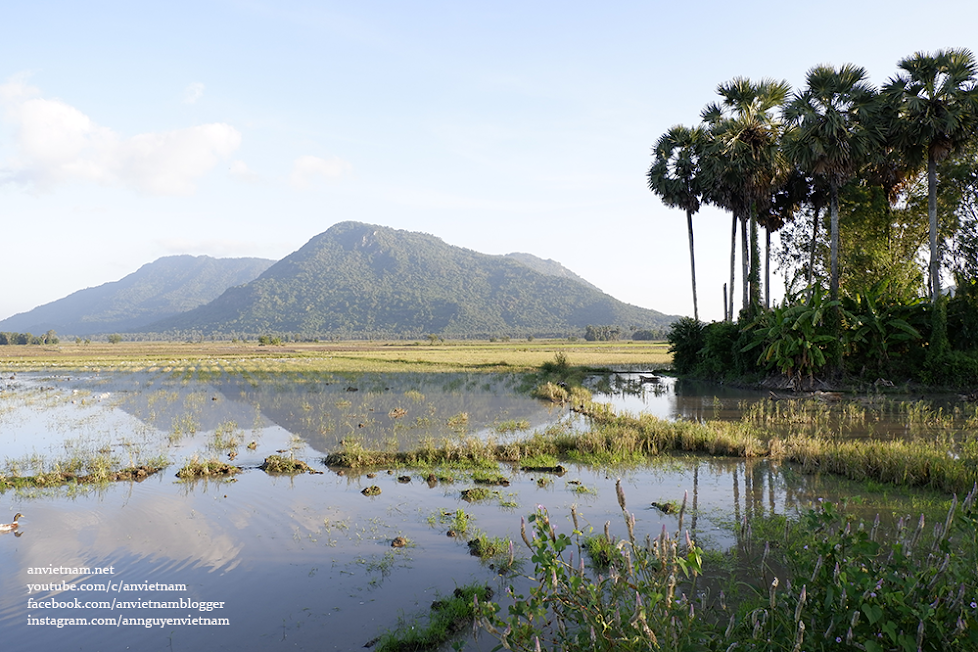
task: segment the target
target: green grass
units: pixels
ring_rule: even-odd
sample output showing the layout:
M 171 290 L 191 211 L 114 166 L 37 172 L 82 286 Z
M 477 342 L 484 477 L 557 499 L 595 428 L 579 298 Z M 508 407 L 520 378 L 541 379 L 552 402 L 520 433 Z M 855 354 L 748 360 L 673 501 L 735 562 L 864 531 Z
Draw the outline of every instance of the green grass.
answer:
M 178 478 L 185 479 L 210 478 L 224 478 L 229 477 L 241 472 L 241 468 L 219 460 L 212 458 L 205 460 L 201 459 L 195 454 L 176 474 Z
M 458 536 L 465 536 L 475 518 L 460 508 L 453 512 L 447 511 L 440 511 L 429 517 L 428 521 L 430 525 L 434 526 L 437 524 L 448 525 L 448 529 L 453 532 Z
M 612 565 L 621 563 L 622 559 L 621 553 L 615 545 L 615 541 L 604 535 L 596 535 L 583 538 L 582 545 L 583 549 L 587 554 L 591 561 L 593 568 L 600 571 L 607 571 Z
M 69 485 L 94 485 L 122 481 L 141 481 L 167 467 L 171 462 L 163 455 L 148 458 L 130 451 L 129 465 L 125 466 L 107 447 L 91 450 L 78 447 L 68 447 L 67 455 L 62 457 L 47 457 L 37 454 L 14 460 L 8 459 L 0 470 L 0 493 L 8 489 L 47 488 Z
M 498 491 L 491 490 L 485 487 L 481 486 L 467 489 L 461 491 L 461 498 L 467 502 L 477 502 L 487 500 L 500 495 Z
M 294 475 L 300 473 L 319 473 L 311 468 L 307 463 L 292 457 L 286 457 L 278 455 L 271 455 L 265 459 L 260 468 L 267 473 L 283 474 Z
M 382 635 L 374 648 L 378 652 L 419 652 L 439 649 L 460 632 L 471 624 L 475 616 L 474 605 L 476 597 L 482 604 L 492 599 L 492 590 L 486 586 L 474 584 L 456 588 L 451 596 L 441 597 L 432 603 L 430 611 L 426 618 L 419 617 L 417 621 L 403 622 L 395 629 Z

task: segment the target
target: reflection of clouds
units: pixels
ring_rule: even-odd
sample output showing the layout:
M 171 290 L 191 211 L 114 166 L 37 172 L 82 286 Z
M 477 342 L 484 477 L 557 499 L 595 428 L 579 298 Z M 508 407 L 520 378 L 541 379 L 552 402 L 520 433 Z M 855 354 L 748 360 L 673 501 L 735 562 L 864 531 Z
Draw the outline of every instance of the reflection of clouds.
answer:
M 39 515 L 31 525 L 30 538 L 23 547 L 20 567 L 17 571 L 21 582 L 75 581 L 98 582 L 102 576 L 52 575 L 27 575 L 27 568 L 53 566 L 76 567 L 112 566 L 119 558 L 130 557 L 157 562 L 169 560 L 171 565 L 205 567 L 214 570 L 230 570 L 239 564 L 243 543 L 240 538 L 224 531 L 219 521 L 215 522 L 189 507 L 181 496 L 165 495 L 154 489 L 149 492 L 140 492 L 139 500 L 126 502 L 118 509 L 75 509 Z M 126 577 L 125 581 L 143 581 L 134 577 Z M 137 567 L 129 571 L 145 571 Z

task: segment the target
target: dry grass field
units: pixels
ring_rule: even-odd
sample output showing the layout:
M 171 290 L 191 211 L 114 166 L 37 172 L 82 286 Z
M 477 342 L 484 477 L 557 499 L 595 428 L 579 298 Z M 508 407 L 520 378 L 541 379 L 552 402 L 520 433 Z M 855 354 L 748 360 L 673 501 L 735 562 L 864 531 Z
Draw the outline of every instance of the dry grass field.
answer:
M 49 369 L 122 369 L 135 370 L 161 368 L 175 371 L 207 367 L 231 370 L 308 371 L 530 371 L 562 352 L 571 366 L 623 369 L 646 369 L 666 367 L 672 362 L 667 342 L 594 342 L 538 339 L 530 341 L 491 342 L 487 341 L 355 341 L 320 343 L 292 343 L 264 346 L 253 343 L 208 342 L 194 343 L 164 342 L 137 342 L 43 345 L 10 345 L 0 347 L 0 373 Z

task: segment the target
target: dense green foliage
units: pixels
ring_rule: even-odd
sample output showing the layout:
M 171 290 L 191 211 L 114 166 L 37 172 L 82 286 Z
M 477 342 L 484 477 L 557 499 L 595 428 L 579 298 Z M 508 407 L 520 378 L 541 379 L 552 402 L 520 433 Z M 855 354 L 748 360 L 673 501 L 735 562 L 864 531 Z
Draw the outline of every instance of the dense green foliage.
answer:
M 978 381 L 978 346 L 974 337 L 978 327 L 978 290 L 968 285 L 952 298 L 944 297 L 935 307 L 920 298 L 901 299 L 888 292 L 884 282 L 862 293 L 844 296 L 840 301 L 831 301 L 816 286 L 807 298 L 791 297 L 782 305 L 761 312 L 754 319 L 706 324 L 687 318 L 675 322 L 668 336 L 677 374 L 713 379 L 747 379 L 765 374 L 781 374 L 785 385 L 796 389 L 813 388 L 819 380 L 843 379 L 859 383 L 903 383 L 910 381 L 931 385 L 968 388 Z M 946 326 L 935 328 L 934 323 L 946 319 Z M 831 323 L 833 316 L 841 320 L 838 327 Z M 946 329 L 947 337 L 935 336 Z
M 276 264 L 252 282 L 230 289 L 210 304 L 153 325 L 148 330 L 238 333 L 300 333 L 310 337 L 403 337 L 422 338 L 432 333 L 445 337 L 580 335 L 588 324 L 605 324 L 622 328 L 661 328 L 670 322 L 669 316 L 626 304 L 568 277 L 540 273 L 510 257 L 487 255 L 448 245 L 434 236 L 347 221 L 334 226 Z
M 701 576 L 715 571 L 683 527 L 684 504 L 675 536 L 663 532 L 655 538 L 635 532 L 635 517 L 627 511 L 619 485 L 619 501 L 628 534 L 623 540 L 587 536 L 580 526 L 577 511 L 572 507 L 573 533 L 558 533 L 545 509 L 531 515 L 532 537 L 522 534 L 535 566 L 528 592 L 511 587 L 513 602 L 505 614 L 496 603 L 481 604 L 479 624 L 509 650 L 670 650 L 792 652 L 849 649 L 883 652 L 974 650 L 978 642 L 978 605 L 975 601 L 978 517 L 974 490 L 959 504 L 955 498 L 943 523 L 927 528 L 923 520 L 902 519 L 893 527 L 861 523 L 832 504 L 822 503 L 795 519 L 758 515 L 740 528 L 735 549 L 728 554 L 745 572 L 739 586 L 726 586 L 737 597 L 725 598 L 723 591 L 697 591 Z M 780 534 L 753 535 L 764 530 Z M 583 552 L 593 561 L 586 567 Z
M 228 288 L 252 280 L 271 265 L 272 261 L 254 258 L 217 259 L 206 256 L 183 255 L 160 258 L 117 281 L 78 291 L 66 297 L 0 321 L 0 328 L 38 332 L 52 329 L 75 336 L 80 336 L 137 330 L 156 320 L 200 306 L 217 297 Z
M 677 372 L 728 379 L 765 371 L 783 374 L 794 388 L 815 385 L 816 374 L 833 381 L 846 373 L 872 382 L 876 378 L 962 386 L 978 381 L 976 286 L 978 268 L 978 63 L 968 49 L 945 49 L 931 54 L 919 52 L 898 62 L 899 72 L 879 90 L 869 84 L 867 71 L 855 65 L 816 66 L 808 72 L 804 89 L 791 93 L 784 81 L 735 79 L 717 87 L 722 101 L 705 107 L 697 139 L 686 139 L 682 157 L 667 158 L 660 144 L 678 131 L 675 126 L 660 139 L 649 175 L 650 187 L 666 204 L 693 211 L 704 201 L 731 212 L 741 228 L 743 306 L 737 327 L 677 323 L 670 336 Z M 755 224 L 782 233 L 779 259 L 790 293 L 784 304 L 770 309 L 757 290 L 760 267 Z M 942 277 L 951 273 L 956 281 L 950 297 L 942 291 Z M 731 244 L 731 293 L 733 288 L 736 227 Z M 725 321 L 734 322 L 732 293 Z M 750 351 L 755 360 L 740 357 Z

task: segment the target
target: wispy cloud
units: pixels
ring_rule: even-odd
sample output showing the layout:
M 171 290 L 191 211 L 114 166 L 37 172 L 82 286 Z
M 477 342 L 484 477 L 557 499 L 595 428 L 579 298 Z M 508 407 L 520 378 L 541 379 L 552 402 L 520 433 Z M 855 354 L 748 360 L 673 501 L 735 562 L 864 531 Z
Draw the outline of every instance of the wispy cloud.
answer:
M 216 257 L 266 257 L 270 258 L 281 257 L 280 251 L 289 251 L 289 246 L 279 243 L 263 242 L 229 239 L 193 239 L 176 237 L 155 240 L 155 245 L 166 254 L 181 254 L 208 255 Z
M 183 103 L 188 104 L 194 104 L 203 96 L 205 88 L 203 83 L 196 82 L 191 84 L 184 90 L 183 99 Z
M 309 189 L 321 182 L 337 178 L 352 169 L 352 164 L 337 157 L 326 159 L 308 155 L 299 157 L 294 162 L 290 182 L 293 187 L 299 189 Z
M 27 85 L 24 77 L 15 77 L 0 86 L 0 103 L 3 107 L 5 121 L 14 127 L 16 155 L 0 166 L 0 180 L 23 183 L 40 190 L 48 190 L 62 184 L 79 181 L 127 187 L 146 194 L 165 195 L 186 195 L 195 192 L 195 182 L 240 146 L 241 133 L 226 123 L 213 123 L 170 131 L 145 133 L 126 138 L 98 124 L 78 109 L 60 100 L 41 97 L 39 90 Z
M 230 163 L 229 170 L 230 174 L 235 178 L 249 184 L 256 184 L 263 181 L 262 177 L 257 173 L 250 169 L 247 164 L 240 160 L 235 160 Z

